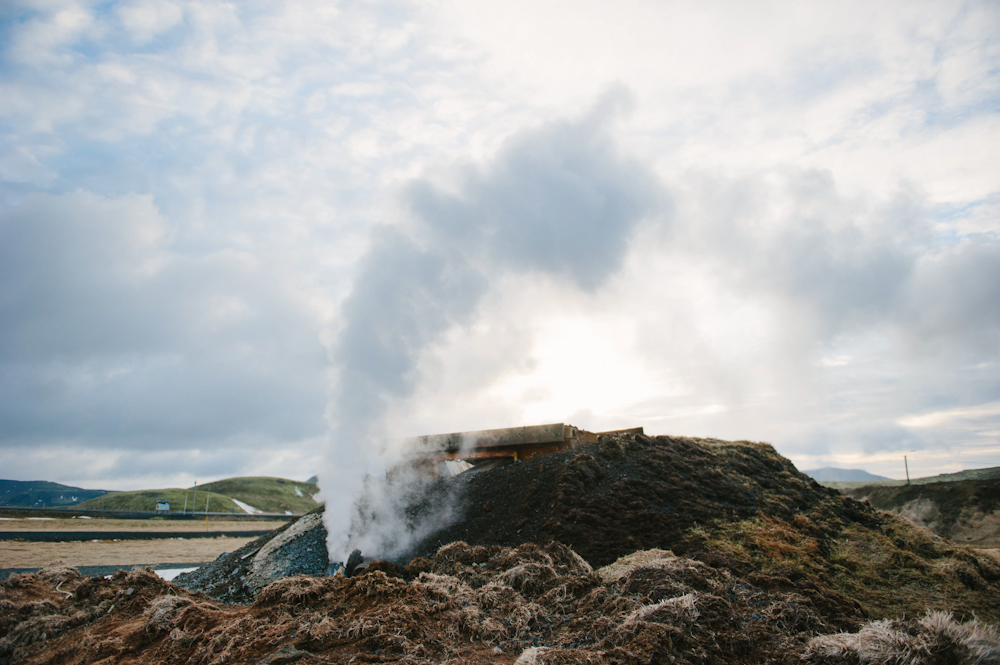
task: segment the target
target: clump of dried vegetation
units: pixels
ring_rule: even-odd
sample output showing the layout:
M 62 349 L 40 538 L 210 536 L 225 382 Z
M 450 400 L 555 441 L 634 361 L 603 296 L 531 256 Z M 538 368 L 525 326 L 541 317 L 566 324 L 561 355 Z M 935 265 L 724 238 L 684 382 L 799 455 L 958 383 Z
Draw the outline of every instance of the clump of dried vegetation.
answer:
M 1000 635 L 994 627 L 984 625 L 975 620 L 962 623 L 956 622 L 951 613 L 933 612 L 918 621 L 897 621 L 883 620 L 868 623 L 855 634 L 844 633 L 817 637 L 810 641 L 804 654 L 804 659 L 817 663 L 837 663 L 850 662 L 862 664 L 903 663 L 910 665 L 927 665 L 939 663 L 972 664 L 983 665 L 1000 663 Z
M 774 562 L 748 575 L 662 550 L 637 552 L 596 570 L 566 546 L 481 547 L 458 542 L 442 547 L 435 556 L 414 560 L 402 571 L 385 562 L 354 578 L 295 576 L 266 586 L 251 606 L 225 605 L 163 581 L 147 568 L 91 580 L 60 564 L 35 574 L 17 575 L 0 585 L 0 663 L 50 663 L 306 663 L 389 662 L 412 663 L 704 663 L 801 662 L 802 658 L 821 663 L 991 663 L 996 656 L 997 634 L 991 626 L 971 620 L 961 624 L 947 614 L 933 613 L 918 621 L 869 621 L 868 611 L 845 595 L 822 588 L 806 577 L 778 577 Z M 778 550 L 793 563 L 798 555 L 776 536 L 775 524 L 741 525 L 743 539 L 729 544 L 732 551 L 752 559 L 753 543 L 770 558 Z M 799 545 L 806 553 L 814 546 L 805 541 Z

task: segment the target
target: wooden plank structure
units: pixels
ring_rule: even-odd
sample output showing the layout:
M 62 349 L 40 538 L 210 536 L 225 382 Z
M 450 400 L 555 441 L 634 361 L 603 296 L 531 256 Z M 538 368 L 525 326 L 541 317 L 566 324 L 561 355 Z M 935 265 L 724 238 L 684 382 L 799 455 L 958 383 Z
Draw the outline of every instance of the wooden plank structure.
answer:
M 474 470 L 481 470 L 505 463 L 530 459 L 535 456 L 556 452 L 596 442 L 599 435 L 564 423 L 419 436 L 409 440 L 406 445 L 411 452 L 409 464 L 421 473 L 437 476 L 445 468 L 443 463 L 449 460 L 463 460 L 472 464 Z M 639 434 L 644 430 L 640 427 L 615 432 Z

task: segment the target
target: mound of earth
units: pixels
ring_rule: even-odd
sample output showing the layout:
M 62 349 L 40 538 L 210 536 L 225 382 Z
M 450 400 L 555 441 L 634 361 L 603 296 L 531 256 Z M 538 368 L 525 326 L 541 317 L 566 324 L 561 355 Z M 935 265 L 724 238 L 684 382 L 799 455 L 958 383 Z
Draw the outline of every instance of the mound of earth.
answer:
M 640 549 L 661 548 L 679 552 L 698 544 L 689 542 L 689 532 L 695 525 L 721 521 L 737 521 L 758 515 L 787 520 L 799 515 L 820 512 L 819 521 L 877 523 L 874 512 L 816 484 L 766 444 L 699 439 L 615 434 L 601 437 L 598 443 L 476 473 L 428 481 L 406 509 L 407 518 L 416 525 L 433 520 L 445 505 L 456 512 L 448 526 L 424 537 L 393 558 L 398 565 L 418 556 L 433 554 L 443 544 L 459 540 L 477 545 L 517 546 L 526 542 L 559 542 L 570 546 L 592 565 L 601 566 Z M 295 573 L 324 574 L 329 563 L 316 554 L 326 534 L 319 517 L 322 508 L 301 519 L 305 522 L 279 531 L 273 544 L 268 536 L 191 574 L 178 578 L 178 583 L 230 602 L 249 602 L 265 584 Z
M 841 498 L 835 491 L 823 488 L 767 444 L 675 437 L 613 434 L 601 436 L 598 443 L 544 456 L 487 471 L 460 476 L 433 486 L 429 495 L 454 493 L 458 507 L 458 519 L 409 548 L 408 557 L 433 553 L 441 544 L 459 540 L 475 544 L 515 546 L 521 543 L 557 541 L 570 546 L 593 565 L 602 566 L 636 550 L 657 548 L 687 551 L 698 544 L 689 542 L 691 528 L 719 521 L 732 522 L 759 516 L 788 521 L 799 515 L 815 516 L 817 522 L 855 522 L 873 526 L 880 518 L 869 508 Z M 411 511 L 419 519 L 419 509 L 433 508 L 433 498 Z
M 989 554 L 943 540 L 904 520 L 820 486 L 765 444 L 670 437 L 610 435 L 593 444 L 495 469 L 430 482 L 406 510 L 415 525 L 434 515 L 441 505 L 458 506 L 452 523 L 415 543 L 392 563 L 404 565 L 413 559 L 434 554 L 444 544 L 461 540 L 474 546 L 516 547 L 529 542 L 566 544 L 591 565 L 600 567 L 639 550 L 662 549 L 744 576 L 752 573 L 769 575 L 778 589 L 803 580 L 856 601 L 864 616 L 890 619 L 923 614 L 926 610 L 959 611 L 961 617 L 1000 621 L 1000 609 L 988 594 L 1000 592 L 1000 567 Z M 295 574 L 324 575 L 329 571 L 320 509 L 178 580 L 178 584 L 226 602 L 250 603 L 267 584 Z
M 960 543 L 981 546 L 999 547 L 1000 541 L 1000 479 L 984 479 L 890 487 L 870 486 L 841 491 L 846 495 L 862 501 L 868 501 L 877 508 L 895 513 L 922 527 L 926 528 L 938 535 Z

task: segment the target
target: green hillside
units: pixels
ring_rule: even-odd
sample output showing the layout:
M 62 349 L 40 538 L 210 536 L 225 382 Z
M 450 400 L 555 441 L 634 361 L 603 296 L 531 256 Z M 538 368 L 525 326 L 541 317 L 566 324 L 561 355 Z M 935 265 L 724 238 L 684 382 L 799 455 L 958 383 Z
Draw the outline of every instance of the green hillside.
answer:
M 169 501 L 171 510 L 177 512 L 184 510 L 186 500 L 187 511 L 205 512 L 207 504 L 209 512 L 233 512 L 245 515 L 243 508 L 234 503 L 233 498 L 265 513 L 282 513 L 303 514 L 320 505 L 310 497 L 319 491 L 315 483 L 299 482 L 286 479 L 265 477 L 243 477 L 222 480 L 197 486 L 197 506 L 195 510 L 195 488 L 181 489 L 174 488 L 132 491 L 112 492 L 78 505 L 79 508 L 101 510 L 128 510 L 153 511 L 158 501 Z
M 194 506 L 195 496 L 192 489 L 187 490 L 174 488 L 145 490 L 112 492 L 78 505 L 76 508 L 98 510 L 154 511 L 158 501 L 169 501 L 172 512 L 181 512 L 185 507 L 185 494 L 187 512 L 195 512 Z M 207 505 L 210 512 L 230 512 L 243 513 L 244 511 L 227 496 L 217 493 L 203 492 L 199 486 L 197 496 L 197 512 L 204 512 Z
M 199 487 L 199 492 L 203 486 L 207 490 L 231 497 L 266 512 L 279 513 L 290 512 L 295 514 L 306 513 L 320 505 L 311 497 L 320 491 L 315 483 L 303 482 L 271 477 L 239 477 L 212 482 Z

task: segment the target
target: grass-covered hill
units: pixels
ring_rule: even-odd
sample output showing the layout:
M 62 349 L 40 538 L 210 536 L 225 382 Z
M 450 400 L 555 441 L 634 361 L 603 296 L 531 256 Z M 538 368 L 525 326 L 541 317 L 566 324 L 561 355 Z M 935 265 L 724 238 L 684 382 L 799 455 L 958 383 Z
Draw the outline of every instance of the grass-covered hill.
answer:
M 105 494 L 107 490 L 90 490 L 47 481 L 32 481 L 0 480 L 0 506 L 9 506 L 39 508 L 73 506 Z
M 867 500 L 876 508 L 892 512 L 955 542 L 978 546 L 1000 546 L 1000 478 L 885 487 L 873 486 L 841 490 L 845 494 L 858 500 Z
M 319 491 L 315 483 L 301 482 L 281 478 L 261 477 L 242 477 L 222 480 L 186 489 L 173 488 L 116 492 L 111 492 L 81 504 L 79 508 L 102 510 L 154 510 L 158 501 L 170 501 L 171 511 L 182 511 L 186 507 L 188 512 L 203 512 L 207 509 L 211 512 L 233 512 L 243 514 L 245 510 L 232 500 L 234 499 L 265 513 L 305 513 L 320 505 L 311 497 Z
M 227 496 L 216 493 L 203 492 L 199 486 L 197 496 L 197 509 L 194 508 L 195 495 L 192 489 L 171 488 L 129 491 L 110 492 L 102 496 L 79 505 L 75 508 L 97 510 L 154 511 L 158 501 L 169 501 L 172 512 L 180 512 L 185 509 L 186 498 L 186 512 L 204 512 L 207 506 L 210 512 L 233 512 L 242 514 L 245 512 Z
M 303 482 L 271 477 L 241 477 L 217 481 L 198 488 L 228 496 L 267 512 L 282 513 L 287 511 L 296 514 L 306 513 L 320 505 L 312 498 L 319 490 L 316 482 Z

